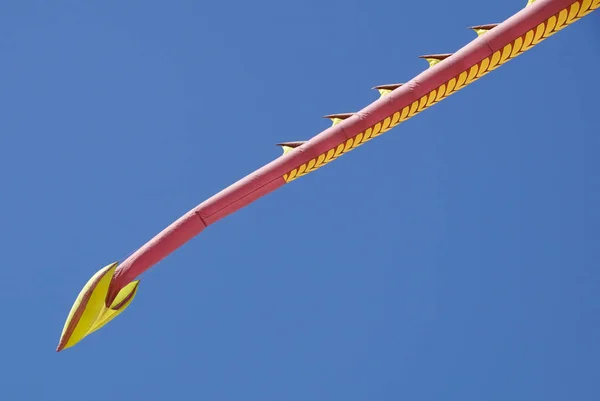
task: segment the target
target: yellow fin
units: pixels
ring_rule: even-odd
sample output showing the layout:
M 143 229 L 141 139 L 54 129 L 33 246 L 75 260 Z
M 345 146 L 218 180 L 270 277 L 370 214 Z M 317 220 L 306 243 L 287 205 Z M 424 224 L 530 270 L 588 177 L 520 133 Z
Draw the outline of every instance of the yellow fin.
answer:
M 324 118 L 329 118 L 332 122 L 332 126 L 333 126 L 350 117 L 355 113 L 341 113 L 339 114 L 333 114 L 324 116 Z
M 290 142 L 284 142 L 276 144 L 276 145 L 281 147 L 284 155 L 297 147 L 298 147 L 305 143 L 307 141 L 294 141 Z
M 380 85 L 373 88 L 378 90 L 380 94 L 380 97 L 383 97 L 390 93 L 397 88 L 403 85 L 402 83 L 396 83 L 398 84 L 394 84 Z
M 130 283 L 120 290 L 117 296 L 109 308 L 105 307 L 90 329 L 87 334 L 88 335 L 96 331 L 105 325 L 122 312 L 133 300 L 137 292 L 139 280 Z
M 106 308 L 105 301 L 112 278 L 118 263 L 112 263 L 99 270 L 86 284 L 81 291 L 71 309 L 64 326 L 57 349 L 57 351 L 72 347 L 88 335 L 102 327 L 128 307 L 137 292 L 139 282 L 135 281 L 130 283 L 121 290 L 109 308 Z
M 424 59 L 428 62 L 430 67 L 432 67 L 450 56 L 452 55 L 450 54 L 433 54 L 431 55 L 427 55 L 421 56 L 419 57 Z
M 469 28 L 476 32 L 478 36 L 480 36 L 489 31 L 498 25 L 499 24 L 489 24 L 485 25 L 480 25 L 471 27 Z

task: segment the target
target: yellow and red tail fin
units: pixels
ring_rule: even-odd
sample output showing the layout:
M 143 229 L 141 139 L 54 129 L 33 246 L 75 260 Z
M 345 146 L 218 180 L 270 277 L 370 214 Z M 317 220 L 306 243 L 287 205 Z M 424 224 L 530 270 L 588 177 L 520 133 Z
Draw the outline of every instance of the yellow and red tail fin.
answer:
M 118 263 L 112 263 L 99 270 L 86 284 L 81 291 L 71 309 L 64 326 L 57 349 L 58 352 L 71 347 L 93 332 L 99 329 L 125 310 L 132 301 L 137 292 L 139 281 L 134 281 L 125 286 L 118 294 L 108 309 L 105 305 L 105 301 L 111 281 Z

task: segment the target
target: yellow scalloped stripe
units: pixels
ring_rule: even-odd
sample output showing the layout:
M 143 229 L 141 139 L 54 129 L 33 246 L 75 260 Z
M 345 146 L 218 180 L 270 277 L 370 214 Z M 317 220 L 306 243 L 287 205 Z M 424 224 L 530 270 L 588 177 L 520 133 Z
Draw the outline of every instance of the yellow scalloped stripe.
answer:
M 548 19 L 483 60 L 467 69 L 414 102 L 389 116 L 343 143 L 325 152 L 283 175 L 284 180 L 288 183 L 298 178 L 316 170 L 346 153 L 391 129 L 461 89 L 538 44 L 542 41 L 600 7 L 600 0 L 579 0 Z

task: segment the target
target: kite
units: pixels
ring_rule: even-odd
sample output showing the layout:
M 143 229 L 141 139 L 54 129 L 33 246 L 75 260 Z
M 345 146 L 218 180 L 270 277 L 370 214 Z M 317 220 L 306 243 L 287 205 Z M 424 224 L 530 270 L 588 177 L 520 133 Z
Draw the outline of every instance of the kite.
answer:
M 378 99 L 358 112 L 328 115 L 333 125 L 307 141 L 287 142 L 277 144 L 284 150 L 282 155 L 203 202 L 185 214 L 120 263 L 116 262 L 102 268 L 84 286 L 71 309 L 60 337 L 57 352 L 72 347 L 88 335 L 102 327 L 126 309 L 137 294 L 139 282 L 136 278 L 209 226 L 271 192 L 320 168 L 411 118 L 492 71 L 600 7 L 600 0 L 529 0 L 525 7 L 502 23 L 474 26 L 470 28 L 478 34 L 476 38 L 453 54 L 435 54 L 420 56 L 429 63 L 430 67 L 406 83 L 375 86 L 381 95 Z

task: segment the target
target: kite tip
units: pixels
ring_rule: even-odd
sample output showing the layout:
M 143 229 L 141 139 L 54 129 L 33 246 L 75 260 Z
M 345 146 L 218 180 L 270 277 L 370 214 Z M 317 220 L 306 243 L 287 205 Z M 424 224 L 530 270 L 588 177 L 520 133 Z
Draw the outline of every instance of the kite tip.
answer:
M 137 292 L 139 281 L 133 281 L 120 290 L 114 300 L 106 308 L 105 303 L 114 273 L 118 263 L 112 263 L 99 270 L 86 284 L 80 292 L 71 309 L 63 328 L 56 351 L 56 353 L 75 345 L 88 335 L 102 327 L 126 309 L 132 301 Z

